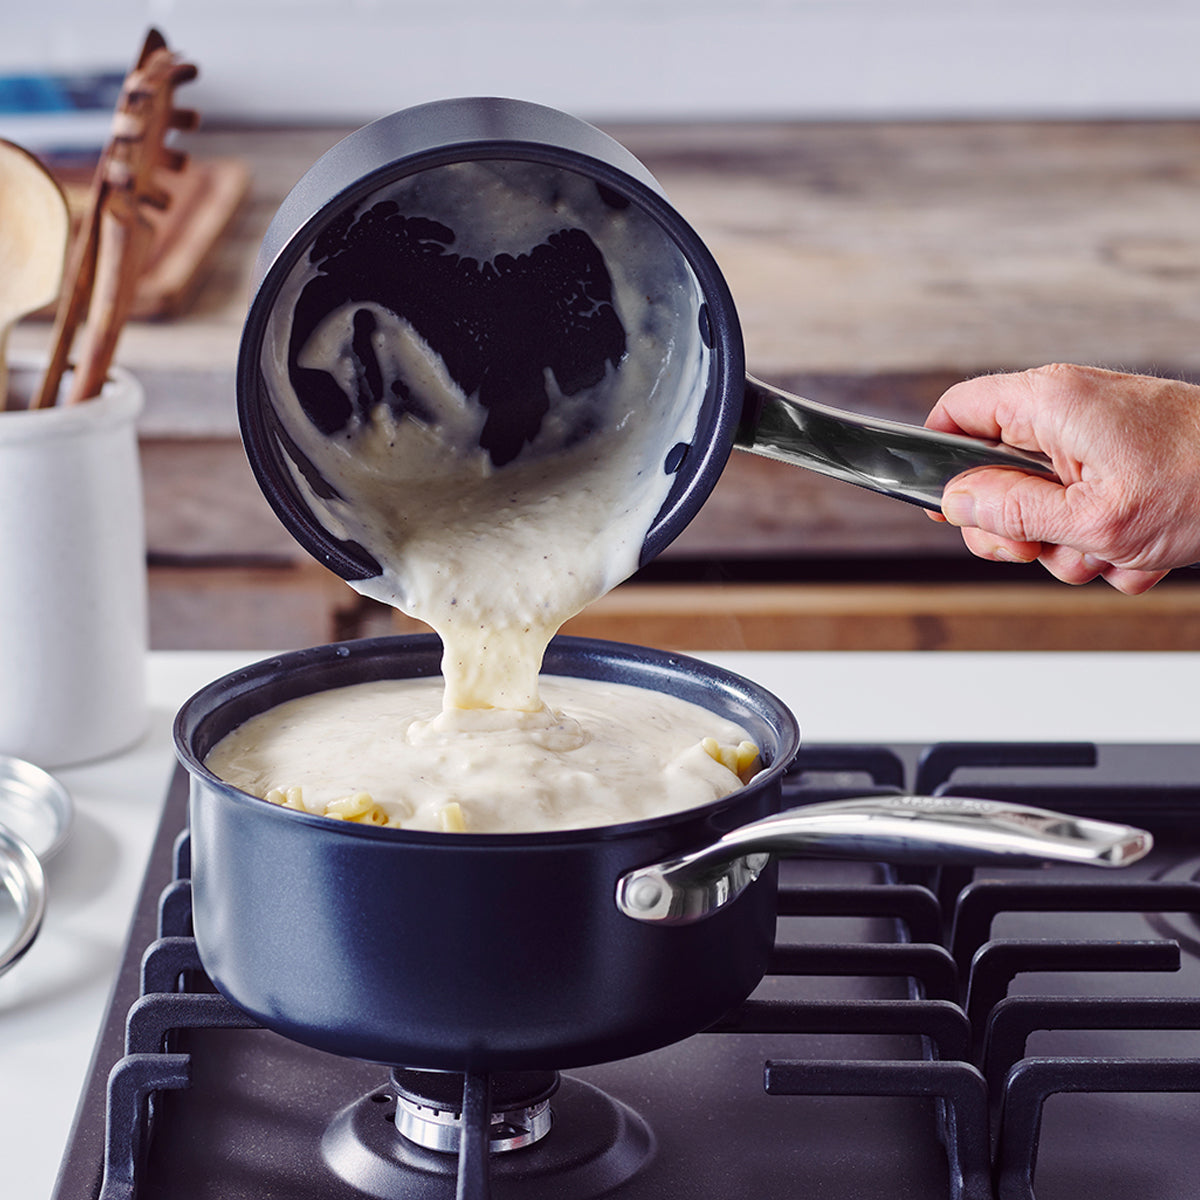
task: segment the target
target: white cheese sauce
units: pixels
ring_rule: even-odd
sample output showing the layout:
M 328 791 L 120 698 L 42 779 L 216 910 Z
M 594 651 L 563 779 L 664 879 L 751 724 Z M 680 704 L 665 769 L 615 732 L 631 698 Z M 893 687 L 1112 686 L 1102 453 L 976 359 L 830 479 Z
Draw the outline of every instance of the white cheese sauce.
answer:
M 736 775 L 706 752 L 699 740 L 708 734 L 729 745 L 745 737 L 740 727 L 675 697 L 627 685 L 549 676 L 542 678 L 543 709 L 519 714 L 496 709 L 442 710 L 440 679 L 367 682 L 297 698 L 249 720 L 215 746 L 206 763 L 218 776 L 257 796 L 300 787 L 292 806 L 323 814 L 330 804 L 365 792 L 390 825 L 422 830 L 444 830 L 446 806 L 457 806 L 462 828 L 474 833 L 541 831 L 619 823 L 691 808 L 715 800 L 740 785 Z

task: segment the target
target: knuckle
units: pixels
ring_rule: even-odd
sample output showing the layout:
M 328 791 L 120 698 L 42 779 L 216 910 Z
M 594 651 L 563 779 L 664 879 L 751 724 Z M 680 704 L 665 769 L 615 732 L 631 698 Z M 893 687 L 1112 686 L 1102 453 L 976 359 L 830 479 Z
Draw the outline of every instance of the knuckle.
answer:
M 1112 506 L 1100 507 L 1090 506 L 1077 515 L 1078 525 L 1078 543 L 1089 550 L 1112 562 L 1119 562 L 1128 557 L 1130 546 L 1137 541 L 1136 532 L 1137 518 L 1136 505 L 1119 503 Z
M 1031 541 L 1038 540 L 1029 535 L 1028 524 L 1029 516 L 1020 486 L 1009 487 L 1002 495 L 997 513 L 996 532 L 1008 538 L 1019 541 Z

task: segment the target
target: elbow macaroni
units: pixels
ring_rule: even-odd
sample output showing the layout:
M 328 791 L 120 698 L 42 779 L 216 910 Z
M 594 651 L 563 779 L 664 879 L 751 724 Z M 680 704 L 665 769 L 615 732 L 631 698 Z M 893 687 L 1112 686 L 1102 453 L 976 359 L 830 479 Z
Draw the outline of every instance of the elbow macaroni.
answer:
M 451 801 L 442 806 L 438 811 L 436 815 L 439 832 L 466 832 L 467 825 L 459 802 Z
M 373 825 L 388 825 L 390 821 L 387 812 L 376 803 L 368 792 L 362 791 L 335 799 L 320 807 L 311 807 L 304 802 L 302 787 L 292 786 L 285 788 L 273 788 L 267 791 L 264 797 L 268 802 L 296 810 L 333 819 Z
M 751 741 L 743 741 L 736 746 L 721 745 L 716 738 L 708 737 L 701 740 L 701 745 L 707 754 L 735 774 L 743 784 L 747 783 L 757 770 L 759 762 L 759 748 Z

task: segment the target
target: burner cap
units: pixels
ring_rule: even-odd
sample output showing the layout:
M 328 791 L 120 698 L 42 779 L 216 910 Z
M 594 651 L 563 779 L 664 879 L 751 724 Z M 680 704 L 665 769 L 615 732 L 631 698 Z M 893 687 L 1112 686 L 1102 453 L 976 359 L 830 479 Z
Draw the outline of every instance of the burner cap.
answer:
M 653 1158 L 654 1138 L 644 1120 L 626 1105 L 585 1082 L 566 1075 L 554 1096 L 555 1118 L 552 1134 L 520 1154 L 491 1154 L 490 1177 L 506 1194 L 519 1194 L 523 1200 L 558 1200 L 568 1195 L 579 1200 L 600 1200 L 639 1173 Z M 326 1129 L 321 1142 L 322 1159 L 335 1175 L 354 1189 L 354 1195 L 390 1200 L 456 1200 L 458 1163 L 454 1154 L 439 1153 L 397 1135 L 391 1088 L 367 1094 L 341 1111 Z M 449 1075 L 442 1090 L 448 1094 L 462 1077 Z
M 449 1112 L 461 1113 L 465 1076 L 456 1072 L 402 1068 L 392 1069 L 391 1077 L 397 1096 L 420 1105 Z M 530 1106 L 550 1097 L 560 1085 L 557 1071 L 509 1071 L 490 1075 L 492 1108 L 496 1110 Z
M 402 1135 L 418 1145 L 441 1152 L 456 1153 L 460 1145 L 464 1076 L 458 1073 L 411 1069 L 395 1069 L 391 1076 L 397 1100 L 396 1127 Z M 553 1071 L 509 1071 L 492 1075 L 490 1081 L 491 1115 L 489 1145 L 493 1153 L 516 1149 L 533 1144 L 548 1133 L 552 1123 L 549 1099 L 559 1087 L 559 1075 Z

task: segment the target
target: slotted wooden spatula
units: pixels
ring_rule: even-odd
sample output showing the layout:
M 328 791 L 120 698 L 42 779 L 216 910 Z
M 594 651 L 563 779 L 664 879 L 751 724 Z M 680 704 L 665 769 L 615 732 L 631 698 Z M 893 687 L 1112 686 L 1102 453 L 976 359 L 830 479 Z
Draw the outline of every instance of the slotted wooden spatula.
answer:
M 132 303 L 137 276 L 150 246 L 153 230 L 141 211 L 143 206 L 164 209 L 171 199 L 155 177 L 159 170 L 182 171 L 187 155 L 166 146 L 164 140 L 171 130 L 193 129 L 199 120 L 196 111 L 173 106 L 174 88 L 196 77 L 197 68 L 173 53 L 158 30 L 149 30 L 134 67 L 126 77 L 115 113 L 111 134 L 95 170 L 86 213 L 71 252 L 66 282 L 57 308 L 50 359 L 33 407 L 42 408 L 58 403 L 60 386 L 79 326 L 84 334 L 65 402 L 74 403 L 99 395 Z

